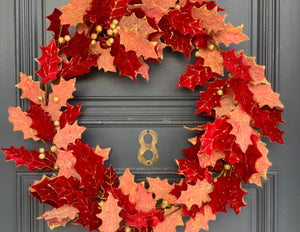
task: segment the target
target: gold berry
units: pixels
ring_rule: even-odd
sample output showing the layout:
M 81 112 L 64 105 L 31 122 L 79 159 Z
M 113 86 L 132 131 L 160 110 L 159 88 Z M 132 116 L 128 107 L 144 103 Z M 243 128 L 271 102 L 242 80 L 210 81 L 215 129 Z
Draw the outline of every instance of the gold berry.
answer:
M 41 159 L 41 160 L 45 159 L 45 154 L 44 153 L 40 153 L 39 155 L 39 159 Z
M 39 150 L 39 153 L 44 153 L 45 151 L 45 149 L 41 147 Z
M 96 28 L 97 33 L 98 33 L 102 32 L 102 28 L 103 29 L 101 25 L 97 25 Z
M 58 170 L 60 168 L 56 165 L 54 165 L 54 170 Z
M 215 177 L 214 179 L 213 177 L 213 182 L 217 182 L 217 177 Z
M 54 103 L 56 103 L 60 100 L 59 99 L 58 97 L 54 97 L 53 100 Z
M 93 39 L 91 42 L 91 45 L 94 46 L 96 45 L 97 41 Z
M 65 37 L 64 35 L 64 39 L 67 43 L 68 42 L 71 40 L 71 36 L 70 35 L 66 35 Z
M 63 37 L 59 37 L 58 39 L 58 43 L 61 44 L 65 42 L 64 38 Z
M 57 120 L 56 120 L 53 122 L 54 126 L 58 127 L 60 124 L 61 123 Z
M 118 30 L 116 29 L 114 29 L 113 32 L 114 35 L 118 33 Z
M 108 36 L 112 36 L 113 34 L 113 30 L 112 29 L 108 29 L 107 32 L 107 33 Z
M 224 169 L 226 170 L 230 170 L 231 168 L 230 164 L 226 164 L 228 163 L 224 164 Z
M 162 205 L 160 205 L 162 209 L 164 209 L 168 207 L 169 206 L 169 202 L 168 201 L 164 199 L 161 204 Z
M 117 27 L 116 24 L 112 23 L 111 22 L 110 27 L 111 29 L 115 29 Z
M 132 227 L 126 226 L 124 231 L 127 232 L 131 232 L 131 228 Z
M 57 151 L 57 147 L 54 145 L 50 147 L 50 151 L 54 153 L 55 152 Z
M 42 102 L 43 101 L 43 97 L 41 96 L 39 96 L 37 97 L 38 101 Z
M 91 36 L 92 39 L 95 40 L 97 39 L 98 35 L 96 33 L 92 33 Z
M 215 49 L 215 45 L 213 44 L 209 44 L 208 48 L 211 52 L 212 51 Z
M 196 58 L 201 57 L 201 55 L 199 51 L 196 51 L 195 53 L 195 57 L 198 57 Z
M 108 40 L 112 45 L 114 42 L 114 38 L 109 38 Z
M 111 22 L 116 25 L 119 23 L 117 19 L 115 19 Z
M 218 90 L 217 91 L 217 95 L 222 96 L 223 95 L 223 91 L 224 90 L 220 89 Z

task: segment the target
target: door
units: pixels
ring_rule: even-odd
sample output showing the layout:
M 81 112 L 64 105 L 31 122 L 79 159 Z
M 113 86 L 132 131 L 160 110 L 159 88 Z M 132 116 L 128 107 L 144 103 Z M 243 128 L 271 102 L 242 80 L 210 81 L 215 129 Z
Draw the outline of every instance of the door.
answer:
M 174 181 L 178 178 L 175 173 L 177 169 L 174 159 L 184 157 L 180 149 L 189 147 L 186 138 L 192 137 L 194 133 L 184 129 L 182 125 L 190 126 L 198 125 L 207 120 L 204 116 L 194 116 L 195 104 L 199 93 L 175 88 L 179 75 L 185 72 L 188 61 L 184 56 L 172 53 L 170 49 L 165 49 L 163 63 L 150 65 L 150 82 L 139 78 L 135 84 L 128 78 L 101 72 L 93 72 L 79 79 L 73 102 L 83 102 L 83 114 L 80 119 L 80 123 L 88 128 L 84 135 L 84 139 L 91 146 L 112 147 L 111 162 L 120 174 L 128 167 L 141 181 L 147 176 L 158 176 Z M 297 155 L 300 126 L 297 122 L 300 105 L 298 96 L 300 84 L 299 78 L 300 48 L 298 44 L 300 15 L 300 2 L 295 0 L 217 0 L 218 4 L 226 9 L 228 14 L 227 20 L 236 25 L 244 24 L 244 32 L 250 37 L 250 41 L 241 43 L 237 48 L 245 50 L 247 56 L 257 56 L 257 63 L 267 66 L 266 75 L 276 91 L 281 94 L 281 100 L 285 106 L 284 118 L 287 123 L 280 128 L 286 131 L 284 138 L 287 145 L 269 144 L 269 158 L 273 164 L 268 173 L 268 180 L 263 182 L 261 189 L 251 184 L 245 188 L 249 192 L 245 198 L 248 206 L 243 208 L 238 216 L 230 210 L 228 214 L 218 214 L 216 221 L 209 223 L 211 231 L 220 232 L 234 231 L 245 232 L 264 232 L 299 231 L 300 193 L 298 170 L 300 159 Z M 19 100 L 20 92 L 14 87 L 18 80 L 18 73 L 21 71 L 29 75 L 34 73 L 39 65 L 33 59 L 40 56 L 39 45 L 46 45 L 52 36 L 46 30 L 48 23 L 45 16 L 50 14 L 54 8 L 66 3 L 66 0 L 1 0 L 1 26 L 0 45 L 1 53 L 0 64 L 1 70 L 0 87 L 1 101 L 0 132 L 1 138 L 0 147 L 8 147 L 13 144 L 18 147 L 24 145 L 28 148 L 35 146 L 29 142 L 24 143 L 21 133 L 12 132 L 12 126 L 8 121 L 7 107 L 15 105 L 26 107 L 26 101 Z M 15 167 L 13 162 L 4 163 L 5 156 L 0 154 L 0 232 L 39 232 L 50 231 L 43 220 L 35 220 L 49 207 L 40 204 L 28 194 L 27 188 L 36 180 L 41 179 L 43 172 L 28 173 L 26 169 Z M 160 157 L 157 163 L 150 167 L 144 166 L 137 161 L 137 152 L 139 148 L 138 136 L 143 129 L 153 129 L 157 134 Z M 82 231 L 82 227 L 66 225 L 68 227 L 55 229 L 55 231 Z

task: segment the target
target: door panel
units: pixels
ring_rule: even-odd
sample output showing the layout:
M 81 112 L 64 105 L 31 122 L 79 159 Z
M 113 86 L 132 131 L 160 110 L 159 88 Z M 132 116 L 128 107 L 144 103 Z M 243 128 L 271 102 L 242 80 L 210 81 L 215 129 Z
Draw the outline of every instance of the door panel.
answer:
M 84 135 L 84 139 L 91 146 L 112 147 L 109 164 L 113 164 L 120 175 L 128 166 L 137 177 L 141 182 L 147 176 L 167 178 L 172 182 L 179 181 L 176 172 L 177 167 L 174 159 L 184 157 L 180 149 L 189 147 L 187 140 L 196 133 L 184 129 L 183 125 L 191 127 L 210 120 L 200 115 L 194 115 L 198 93 L 182 88 L 175 88 L 180 74 L 184 73 L 189 62 L 184 56 L 178 53 L 172 53 L 170 49 L 165 49 L 163 63 L 150 65 L 149 82 L 139 77 L 136 83 L 125 77 L 120 77 L 116 74 L 94 71 L 78 79 L 77 88 L 72 104 L 83 102 L 80 124 L 88 128 Z M 282 1 L 276 0 L 250 0 L 246 1 L 230 0 L 217 0 L 219 4 L 226 9 L 227 21 L 235 25 L 244 24 L 244 31 L 251 39 L 235 47 L 244 50 L 247 56 L 257 56 L 257 63 L 267 65 L 266 74 L 274 89 L 282 93 L 282 100 L 287 109 L 284 115 L 288 123 L 283 129 L 288 131 L 286 137 L 287 145 L 283 146 L 275 144 L 269 144 L 270 156 L 273 165 L 268 174 L 268 180 L 263 182 L 261 189 L 252 184 L 246 187 L 249 192 L 244 199 L 249 206 L 243 208 L 238 216 L 230 209 L 228 214 L 217 214 L 217 221 L 209 223 L 211 231 L 220 232 L 232 231 L 247 232 L 262 232 L 295 231 L 300 224 L 295 218 L 300 215 L 299 208 L 299 180 L 297 183 L 297 164 L 300 160 L 296 155 L 297 147 L 297 133 L 300 127 L 296 123 L 296 117 L 300 111 L 293 109 L 295 105 L 300 106 L 298 101 L 293 100 L 293 90 L 300 86 L 299 79 L 292 79 L 299 71 L 299 47 L 295 43 L 300 31 L 295 31 L 296 26 L 291 26 L 300 20 L 296 10 L 300 3 L 295 3 L 291 0 Z M 13 87 L 18 81 L 19 71 L 32 75 L 39 65 L 33 59 L 41 55 L 38 46 L 48 44 L 52 35 L 44 30 L 49 26 L 45 16 L 50 14 L 54 8 L 68 2 L 63 0 L 3 0 L 0 17 L 2 19 L 0 40 L 1 44 L 1 117 L 1 147 L 7 147 L 11 145 L 20 146 L 24 144 L 21 133 L 12 132 L 12 127 L 7 121 L 7 108 L 12 105 L 19 105 L 26 109 L 27 101 L 19 100 L 20 92 Z M 4 156 L 0 156 L 0 225 L 1 231 L 34 232 L 49 231 L 45 221 L 35 219 L 50 207 L 40 204 L 28 194 L 28 187 L 36 180 L 41 179 L 43 172 L 31 173 L 21 168 L 16 169 L 13 163 L 4 163 Z M 157 147 L 160 154 L 159 162 L 148 168 L 137 161 L 137 152 L 139 148 L 138 135 L 144 129 L 154 129 L 159 137 Z M 58 228 L 53 231 L 82 231 L 81 227 L 68 225 L 64 228 Z M 288 38 L 284 36 L 290 33 L 292 27 L 292 37 Z M 26 142 L 28 148 L 32 147 L 34 143 Z M 285 191 L 289 186 L 292 191 Z M 177 231 L 184 231 L 181 227 Z

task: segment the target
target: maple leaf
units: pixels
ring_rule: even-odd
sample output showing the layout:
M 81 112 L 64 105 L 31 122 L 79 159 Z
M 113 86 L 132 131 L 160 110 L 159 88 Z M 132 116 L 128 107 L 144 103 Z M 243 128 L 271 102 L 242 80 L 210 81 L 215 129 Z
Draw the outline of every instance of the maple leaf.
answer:
M 137 186 L 136 191 L 136 209 L 143 212 L 149 212 L 153 209 L 155 209 L 156 203 L 152 196 L 152 193 L 148 192 L 145 188 L 143 183 L 139 183 Z
M 223 76 L 224 75 L 223 66 L 223 58 L 221 54 L 217 49 L 211 50 L 199 48 L 199 50 L 197 50 L 197 56 L 201 56 L 204 60 L 204 66 L 210 67 L 212 71 L 213 72 L 219 74 Z
M 223 28 L 224 26 L 224 21 L 227 15 L 226 14 L 220 15 L 216 12 L 218 12 L 218 7 L 214 7 L 214 8 L 209 10 L 207 7 L 207 5 L 206 4 L 198 8 L 193 8 L 191 11 L 192 13 L 192 17 L 196 19 L 200 19 L 200 23 L 201 27 L 206 29 L 207 33 L 209 33 L 212 31 L 216 32 Z
M 52 122 L 50 116 L 42 109 L 40 105 L 35 104 L 34 102 L 30 102 L 30 106 L 29 110 L 26 111 L 28 116 L 32 119 L 32 123 L 30 127 L 36 131 L 37 131 L 36 136 L 42 139 L 48 140 L 48 141 L 52 142 L 55 135 L 56 134 L 55 127 Z
M 236 43 L 237 44 L 241 42 L 250 39 L 242 32 L 243 28 L 243 25 L 237 26 L 239 27 L 235 27 L 230 23 L 229 23 L 225 25 L 224 28 L 216 32 L 213 36 L 215 42 L 219 43 L 223 42 L 226 46 L 228 46 L 232 43 Z
M 28 98 L 28 99 L 36 104 L 41 104 L 39 97 L 44 97 L 44 91 L 40 89 L 40 82 L 38 81 L 34 81 L 32 80 L 32 76 L 28 76 L 20 72 L 20 82 L 15 86 L 17 87 L 21 89 L 22 89 L 22 94 L 21 98 Z
M 49 152 L 45 152 L 45 156 L 44 160 L 39 158 L 40 153 L 36 150 L 29 151 L 23 147 L 17 148 L 13 147 L 15 146 L 10 146 L 12 147 L 6 149 L 2 147 L 2 151 L 6 154 L 6 158 L 5 161 L 8 161 L 13 160 L 16 162 L 16 166 L 26 166 L 28 167 L 28 171 L 31 172 L 35 170 L 35 169 L 39 169 L 48 171 L 49 169 L 53 169 L 55 163 L 55 159 L 54 155 Z
M 77 117 L 81 114 L 80 109 L 82 104 L 79 104 L 75 106 L 69 105 L 71 104 L 66 104 L 67 107 L 65 111 L 64 110 L 60 116 L 59 120 L 60 124 L 60 128 L 64 128 L 66 124 L 71 124 L 75 122 L 76 122 Z
M 149 188 L 148 191 L 154 193 L 157 200 L 160 199 L 164 199 L 168 201 L 169 202 L 174 202 L 176 199 L 176 197 L 168 193 L 174 188 L 174 184 L 171 185 L 169 184 L 167 179 L 162 180 L 158 177 L 154 179 L 155 178 L 151 178 L 147 177 L 147 180 L 149 184 Z
M 65 35 L 69 35 L 69 24 L 65 25 L 61 25 L 61 22 L 60 17 L 62 14 L 62 12 L 56 8 L 55 8 L 52 14 L 46 17 L 46 18 L 50 20 L 50 24 L 48 28 L 46 29 L 49 31 L 53 31 L 54 35 L 54 39 L 57 40 L 59 36 L 63 36 L 64 37 Z
M 122 176 L 120 176 L 120 182 L 119 186 L 123 193 L 130 196 L 129 197 L 129 198 L 131 202 L 136 202 L 137 198 L 137 195 L 136 190 L 138 185 L 134 180 L 134 175 L 132 174 L 131 173 L 129 169 L 127 168 Z
M 60 176 L 64 176 L 67 178 L 72 177 L 72 176 L 78 179 L 79 180 L 81 179 L 80 175 L 77 173 L 74 167 L 74 166 L 76 162 L 76 158 L 72 153 L 72 151 L 67 151 L 57 150 L 56 154 L 57 156 L 56 164 L 59 168 L 59 172 L 58 175 Z
M 76 171 L 81 177 L 81 184 L 82 188 L 89 190 L 89 194 L 96 196 L 99 192 L 100 187 L 103 183 L 104 175 L 106 171 L 106 167 L 103 165 L 103 161 L 102 157 L 96 154 L 93 148 L 89 147 L 88 145 L 84 143 L 79 140 L 77 140 L 75 145 L 71 146 L 70 149 L 73 150 L 72 153 L 76 160 L 74 167 Z
M 148 73 L 149 67 L 145 61 L 144 61 L 143 57 L 140 56 L 139 58 L 139 62 L 140 62 L 142 66 L 139 68 L 137 72 L 143 76 L 148 82 L 149 80 L 149 75 Z
M 83 17 L 86 13 L 86 11 L 90 9 L 92 0 L 70 0 L 69 4 L 65 6 L 63 4 L 61 7 L 62 11 L 62 15 L 60 16 L 61 24 L 67 24 L 74 25 L 74 26 L 78 23 L 83 21 Z
M 114 198 L 112 194 L 109 194 L 109 195 L 106 201 L 105 202 L 101 202 L 101 206 L 102 212 L 99 214 L 97 214 L 97 218 L 98 217 L 102 220 L 102 224 L 99 228 L 99 230 L 107 232 L 115 232 L 119 227 L 119 223 L 120 223 L 122 219 L 119 216 L 121 209 L 122 208 L 118 207 L 118 200 Z
M 111 148 L 107 148 L 103 149 L 99 146 L 97 145 L 94 151 L 98 156 L 102 157 L 103 161 L 103 162 L 109 159 L 109 154 L 111 150 Z
M 90 50 L 92 54 L 100 54 L 97 60 L 98 69 L 101 70 L 103 67 L 104 72 L 110 71 L 112 72 L 116 72 L 116 68 L 113 64 L 114 58 L 111 54 L 110 52 L 111 50 L 112 49 L 108 48 L 105 49 L 100 46 L 100 42 L 97 42 L 96 45 L 90 47 Z
M 194 19 L 190 12 L 186 12 L 182 13 L 181 11 L 177 10 L 172 10 L 174 11 L 169 11 L 167 15 L 167 19 L 174 29 L 178 31 L 183 35 L 189 34 L 193 36 L 199 34 L 204 34 L 205 32 L 200 25 L 200 19 Z
M 187 67 L 187 71 L 184 75 L 180 75 L 180 80 L 176 87 L 186 87 L 193 91 L 196 86 L 199 85 L 206 86 L 208 81 L 209 80 L 213 78 L 218 78 L 217 74 L 211 72 L 211 69 L 208 67 L 203 67 L 204 61 L 205 60 L 198 58 L 195 64 L 193 65 L 188 65 Z
M 20 107 L 9 107 L 8 112 L 9 112 L 9 116 L 8 120 L 13 124 L 13 131 L 22 131 L 24 135 L 24 139 L 32 138 L 34 141 L 38 141 L 40 139 L 35 135 L 37 135 L 37 131 L 31 128 L 32 120 L 28 115 L 28 113 L 27 112 L 23 112 Z
M 243 62 L 245 65 L 250 67 L 249 69 L 249 73 L 251 77 L 251 79 L 255 82 L 261 82 L 265 80 L 265 67 L 263 66 L 257 65 L 255 61 L 255 57 L 248 57 L 243 54 L 243 51 L 241 51 L 236 53 L 237 57 L 239 57 L 241 53 L 243 56 Z
M 140 211 L 134 215 L 130 215 L 127 222 L 126 221 L 126 225 L 135 227 L 139 230 L 142 230 L 142 228 L 146 229 L 149 227 L 154 227 L 158 224 L 164 220 L 164 216 L 161 210 L 154 210 L 154 209 L 147 213 Z
M 208 115 L 212 115 L 214 113 L 212 109 L 215 107 L 220 106 L 220 101 L 222 97 L 223 96 L 218 94 L 218 90 L 221 90 L 223 94 L 227 94 L 227 87 L 226 82 L 227 84 L 227 79 L 216 79 L 212 82 L 208 82 L 206 91 L 201 91 L 200 93 L 201 97 L 199 101 L 197 101 L 197 107 L 196 114 L 204 112 Z
M 102 220 L 95 215 L 100 214 L 101 210 L 99 208 L 98 202 L 93 200 L 95 199 L 91 196 L 87 196 L 85 193 L 81 192 L 77 196 L 77 201 L 74 202 L 73 205 L 75 207 L 79 210 L 79 217 L 72 223 L 75 224 L 81 224 L 84 228 L 89 225 L 89 231 L 91 232 L 98 229 L 100 227 Z
M 61 61 L 61 60 L 58 56 L 58 51 L 59 51 L 57 47 L 54 39 L 52 39 L 48 46 L 42 47 L 41 45 L 40 48 L 42 51 L 42 56 L 36 60 L 40 65 L 40 69 L 35 73 L 42 77 L 42 83 L 46 83 L 57 78 L 57 74 L 58 74 L 60 70 L 59 71 L 58 65 Z
M 59 84 L 57 85 L 51 85 L 53 91 L 49 94 L 49 98 L 48 105 L 44 107 L 44 110 L 50 114 L 52 121 L 59 120 L 62 113 L 60 110 L 62 106 L 67 106 L 67 100 L 73 98 L 73 97 L 72 93 L 76 90 L 75 85 L 76 79 L 74 79 L 67 81 L 62 78 L 61 77 Z
M 89 14 L 91 22 L 94 22 L 96 26 L 97 25 L 99 24 L 105 27 L 109 26 L 110 23 L 115 19 L 119 21 L 120 21 L 121 17 L 127 13 L 128 11 L 128 3 L 132 0 L 105 0 L 107 1 L 99 0 L 92 0 L 91 7 L 87 12 Z
M 66 225 L 68 221 L 75 219 L 77 216 L 79 211 L 75 207 L 68 205 L 63 205 L 63 206 L 56 209 L 53 209 L 44 213 L 42 216 L 38 217 L 38 219 L 45 219 L 47 222 L 50 229 L 52 230 L 57 227 L 60 226 L 64 226 Z
M 259 148 L 258 150 L 258 143 L 259 139 L 256 135 L 252 134 L 251 139 L 253 144 L 249 146 L 244 155 L 242 160 L 238 163 L 235 165 L 235 169 L 234 170 L 243 180 L 247 185 L 248 182 L 250 177 L 255 173 L 257 173 L 256 167 L 256 163 L 258 159 L 262 157 L 262 153 L 261 155 Z
M 181 196 L 177 199 L 176 203 L 186 205 L 189 210 L 194 205 L 196 205 L 200 207 L 202 206 L 202 202 L 207 202 L 211 200 L 209 196 L 209 193 L 213 191 L 213 186 L 208 182 L 204 179 L 205 180 L 197 180 L 196 184 L 194 186 L 188 184 L 187 190 L 181 192 Z
M 225 155 L 224 152 L 217 151 L 213 151 L 212 154 L 213 155 L 210 155 L 203 153 L 198 154 L 199 161 L 199 165 L 201 168 L 205 168 L 209 166 L 214 167 L 217 161 L 221 159 L 225 159 Z
M 176 2 L 176 0 L 163 0 L 165 1 L 157 0 L 143 0 L 143 5 L 142 3 L 141 8 L 145 13 L 148 17 L 152 18 L 152 17 L 154 18 L 156 23 L 158 23 L 161 18 L 168 12 L 170 8 L 175 6 Z
M 226 121 L 231 124 L 232 128 L 230 134 L 232 134 L 236 136 L 236 140 L 235 141 L 240 147 L 243 152 L 246 152 L 248 146 L 252 144 L 251 140 L 251 136 L 253 133 L 253 129 L 250 124 L 251 117 L 244 111 L 242 109 L 239 104 L 231 113 L 231 117 Z
M 272 108 L 267 107 L 269 106 L 265 106 L 261 108 L 257 107 L 254 108 L 252 117 L 254 121 L 254 127 L 258 127 L 261 131 L 263 136 L 267 136 L 270 138 L 271 142 L 278 142 L 284 144 L 284 142 L 282 136 L 284 132 L 280 130 L 279 129 L 277 125 L 279 123 L 284 123 L 284 120 L 283 120 L 281 115 L 283 111 L 283 109 L 277 109 L 276 107 Z
M 36 198 L 42 203 L 46 203 L 56 208 L 60 207 L 66 204 L 72 205 L 76 201 L 77 197 L 76 191 L 78 191 L 80 182 L 73 177 L 67 178 L 64 176 L 58 176 L 54 175 L 50 178 L 44 175 L 40 181 L 35 181 L 33 185 L 29 187 L 30 194 Z
M 255 168 L 257 172 L 258 173 L 254 173 L 249 179 L 250 184 L 251 183 L 255 183 L 256 185 L 261 186 L 261 185 L 260 177 L 264 177 L 262 178 L 267 179 L 267 172 L 268 168 L 273 164 L 267 159 L 268 149 L 266 148 L 266 144 L 259 140 L 256 145 L 260 152 L 262 156 L 256 161 Z
M 224 64 L 227 72 L 231 72 L 233 73 L 235 78 L 240 78 L 246 81 L 247 82 L 251 81 L 251 77 L 249 71 L 250 66 L 244 64 L 243 59 L 244 55 L 241 51 L 238 55 L 235 51 L 235 49 L 233 49 L 228 51 L 224 51 L 220 54 L 222 54 L 224 60 Z
M 234 95 L 232 91 L 228 90 L 226 95 L 221 98 L 220 103 L 220 107 L 214 107 L 216 118 L 222 118 L 225 117 L 223 116 L 230 117 L 231 113 L 236 107 L 236 106 L 234 103 Z
M 190 219 L 186 224 L 185 232 L 197 232 L 201 229 L 207 230 L 208 232 L 209 228 L 208 225 L 208 221 L 212 220 L 216 220 L 216 216 L 215 215 L 212 211 L 211 207 L 208 205 L 207 204 L 204 208 L 204 213 L 197 213 L 195 219 L 191 218 Z
M 233 174 L 231 175 L 227 175 L 224 177 L 219 177 L 216 182 L 213 183 L 214 192 L 213 190 L 209 195 L 211 199 L 212 200 L 208 203 L 212 209 L 213 214 L 215 214 L 219 212 L 223 212 L 227 213 L 226 207 L 228 203 L 232 209 L 238 214 L 240 212 L 240 208 L 244 206 L 246 206 L 246 204 L 243 199 L 243 196 L 248 192 L 241 188 L 241 185 L 242 179 Z
M 75 144 L 75 142 L 76 140 L 81 138 L 82 133 L 84 132 L 86 128 L 81 126 L 78 126 L 77 122 L 76 122 L 71 125 L 69 124 L 65 125 L 65 127 L 61 129 L 59 129 L 53 139 L 53 143 L 59 148 L 62 148 L 67 149 L 70 143 L 71 144 Z
M 184 224 L 184 222 L 182 220 L 182 215 L 181 217 L 182 211 L 182 210 L 170 209 L 165 211 L 165 214 L 168 215 L 163 222 L 162 222 L 158 224 L 153 228 L 153 232 L 172 232 L 176 231 L 176 227 L 179 226 L 183 226 Z
M 279 99 L 279 94 L 273 91 L 271 87 L 271 84 L 267 83 L 268 84 L 252 84 L 249 86 L 249 90 L 253 93 L 254 100 L 258 103 L 259 107 L 265 106 L 266 105 L 270 107 L 270 108 L 277 107 L 282 107 L 283 109 L 283 105 Z
M 256 105 L 257 105 L 253 98 L 253 93 L 249 90 L 249 86 L 244 80 L 235 78 L 231 78 L 228 80 L 227 89 L 228 89 L 232 90 L 234 94 L 234 100 L 238 102 L 243 110 L 248 114 L 248 115 L 253 116 L 253 110 Z
M 127 52 L 131 51 L 135 52 L 138 57 L 142 55 L 145 59 L 152 58 L 157 59 L 158 57 L 155 51 L 155 47 L 157 43 L 158 42 L 151 42 L 145 37 L 136 30 L 132 30 L 125 28 L 121 28 L 117 31 L 120 35 L 120 43 L 124 45 Z
M 120 75 L 124 75 L 128 76 L 134 80 L 135 82 L 136 80 L 136 76 L 139 69 L 142 65 L 139 61 L 139 60 L 135 52 L 133 51 L 126 52 L 125 49 L 124 45 L 120 45 L 119 37 L 115 37 L 115 41 L 112 47 L 112 49 L 111 54 L 115 57 L 114 61 L 114 65 L 118 67 L 120 71 Z
M 191 41 L 192 41 L 192 37 L 190 34 L 184 35 L 183 35 L 172 27 L 172 26 L 169 22 L 166 17 L 162 17 L 158 25 L 162 32 L 161 38 L 163 39 L 166 44 L 167 45 L 172 47 L 173 51 L 178 51 L 183 53 L 186 57 L 190 58 L 191 52 L 193 48 Z

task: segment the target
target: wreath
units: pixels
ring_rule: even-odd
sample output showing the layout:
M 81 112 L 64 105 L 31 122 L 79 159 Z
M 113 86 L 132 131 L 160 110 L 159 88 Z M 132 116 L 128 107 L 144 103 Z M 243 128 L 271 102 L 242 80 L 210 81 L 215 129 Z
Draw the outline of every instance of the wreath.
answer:
M 243 199 L 246 192 L 241 186 L 242 182 L 260 184 L 260 177 L 266 178 L 268 168 L 271 164 L 267 157 L 268 150 L 261 140 L 262 135 L 269 137 L 271 142 L 283 143 L 282 131 L 278 129 L 277 123 L 284 123 L 281 116 L 283 109 L 278 94 L 273 91 L 264 74 L 264 67 L 256 64 L 253 57 L 247 57 L 244 52 L 226 48 L 232 43 L 238 43 L 249 38 L 242 33 L 243 26 L 234 27 L 231 23 L 224 24 L 225 14 L 219 13 L 224 10 L 213 1 L 195 0 L 70 0 L 69 5 L 61 6 L 62 11 L 56 9 L 47 17 L 50 21 L 49 31 L 53 31 L 53 38 L 47 46 L 41 47 L 42 56 L 37 59 L 41 68 L 36 72 L 41 78 L 41 83 L 22 73 L 17 87 L 22 90 L 22 97 L 30 100 L 30 108 L 24 111 L 19 107 L 9 107 L 9 121 L 13 123 L 15 131 L 22 131 L 25 138 L 43 142 L 43 146 L 37 150 L 29 150 L 12 146 L 2 151 L 6 154 L 6 160 L 14 160 L 17 166 L 27 166 L 29 171 L 42 170 L 50 170 L 56 173 L 51 176 L 44 176 L 29 188 L 30 193 L 42 203 L 47 203 L 55 208 L 40 217 L 46 219 L 51 229 L 71 221 L 84 227 L 88 226 L 90 231 L 121 232 L 138 231 L 171 232 L 176 231 L 176 226 L 184 226 L 182 216 L 190 216 L 185 225 L 185 231 L 197 232 L 201 229 L 208 230 L 208 220 L 215 220 L 217 212 L 226 212 L 228 204 L 238 215 L 241 208 L 246 205 Z M 147 178 L 147 183 L 136 183 L 133 175 L 127 168 L 122 176 L 117 176 L 112 166 L 108 167 L 104 165 L 111 149 L 93 148 L 81 141 L 81 136 L 86 128 L 77 124 L 81 104 L 71 106 L 68 102 L 75 90 L 76 77 L 89 72 L 91 66 L 97 66 L 105 71 L 117 72 L 123 76 L 129 76 L 134 82 L 139 74 L 148 80 L 148 62 L 159 62 L 163 57 L 163 49 L 168 45 L 175 51 L 181 52 L 187 57 L 196 56 L 195 63 L 187 66 L 187 72 L 181 75 L 177 87 L 186 87 L 193 91 L 198 84 L 207 88 L 200 93 L 201 97 L 197 104 L 196 112 L 213 117 L 213 121 L 192 129 L 197 131 L 194 137 L 189 139 L 191 147 L 183 150 L 186 158 L 177 160 L 178 172 L 182 177 L 179 183 L 170 184 L 167 179 Z M 69 26 L 74 26 L 74 33 L 70 33 Z

